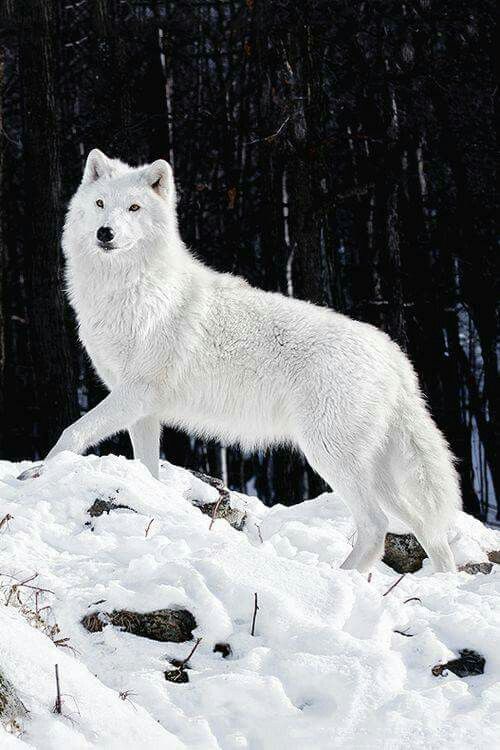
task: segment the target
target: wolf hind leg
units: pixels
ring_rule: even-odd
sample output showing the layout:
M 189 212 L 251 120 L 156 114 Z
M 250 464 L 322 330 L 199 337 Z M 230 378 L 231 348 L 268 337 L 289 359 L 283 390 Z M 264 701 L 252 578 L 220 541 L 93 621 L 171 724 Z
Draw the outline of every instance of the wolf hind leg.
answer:
M 365 495 L 365 492 L 358 489 L 355 494 L 350 491 L 349 496 L 346 490 L 341 490 L 341 496 L 348 506 L 355 520 L 357 529 L 357 537 L 353 549 L 340 567 L 344 569 L 356 569 L 362 572 L 367 571 L 383 556 L 385 538 L 388 528 L 388 518 L 379 506 Z
M 378 473 L 376 488 L 381 499 L 382 506 L 388 514 L 403 522 L 415 536 L 424 549 L 431 561 L 436 572 L 452 572 L 456 570 L 456 564 L 447 537 L 447 532 L 439 518 L 428 517 L 424 509 L 418 506 L 418 492 L 415 492 L 415 498 L 410 498 L 411 486 L 407 487 L 403 482 L 397 480 L 390 468 L 386 467 Z
M 133 446 L 134 458 L 140 460 L 152 474 L 154 478 L 159 479 L 159 446 L 161 430 L 159 418 L 155 415 L 149 415 L 139 420 L 128 429 Z
M 337 447 L 330 446 L 323 440 L 304 440 L 299 444 L 309 463 L 341 498 L 352 513 L 357 527 L 356 539 L 352 550 L 341 566 L 344 569 L 356 569 L 362 572 L 369 570 L 372 565 L 382 557 L 386 532 L 388 528 L 388 519 L 380 504 L 373 485 L 373 471 L 371 459 L 367 457 L 365 461 L 353 460 L 354 450 L 345 449 L 339 451 Z

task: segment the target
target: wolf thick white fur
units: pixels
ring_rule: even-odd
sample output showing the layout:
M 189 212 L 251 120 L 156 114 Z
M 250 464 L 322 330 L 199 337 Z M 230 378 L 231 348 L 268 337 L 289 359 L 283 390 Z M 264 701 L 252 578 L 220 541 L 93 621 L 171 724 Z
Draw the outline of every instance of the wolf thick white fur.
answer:
M 179 426 L 192 433 L 255 449 L 284 443 L 300 447 L 310 464 L 347 503 L 357 524 L 357 541 L 342 567 L 366 570 L 382 554 L 389 513 L 402 521 L 416 534 L 439 572 L 455 569 L 446 531 L 461 500 L 450 450 L 426 409 L 413 368 L 398 346 L 376 328 L 311 304 L 252 287 L 236 276 L 214 272 L 192 256 L 180 238 L 177 225 L 175 187 L 170 166 L 163 160 L 135 169 L 96 150 L 90 152 L 81 184 L 69 206 L 63 236 L 69 296 L 77 315 L 81 340 L 110 394 L 96 407 L 64 431 L 48 458 L 65 449 L 80 453 L 117 431 L 129 430 L 135 454 L 157 478 L 159 469 L 159 440 L 161 424 Z

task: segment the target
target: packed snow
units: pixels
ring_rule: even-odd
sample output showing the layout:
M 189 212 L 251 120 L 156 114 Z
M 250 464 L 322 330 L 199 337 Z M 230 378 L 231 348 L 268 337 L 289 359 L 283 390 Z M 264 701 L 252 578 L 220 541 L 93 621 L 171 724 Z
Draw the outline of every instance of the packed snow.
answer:
M 236 531 L 224 520 L 211 521 L 192 501 L 215 502 L 219 493 L 186 471 L 165 463 L 159 483 L 137 462 L 118 457 L 77 456 L 65 452 L 49 463 L 40 477 L 19 482 L 16 477 L 31 464 L 0 462 L 0 520 L 10 514 L 0 529 L 0 603 L 5 605 L 12 583 L 39 574 L 28 584 L 48 590 L 33 597 L 34 589 L 21 588 L 0 611 L 0 673 L 14 685 L 28 712 L 19 727 L 0 727 L 0 748 L 48 750 L 188 748 L 192 750 L 381 748 L 385 750 L 494 747 L 500 734 L 500 565 L 489 574 L 434 574 L 428 560 L 418 573 L 401 577 L 380 562 L 369 577 L 338 568 L 349 551 L 355 524 L 340 500 L 331 493 L 293 507 L 266 507 L 256 498 L 232 493 L 232 503 L 248 513 L 244 530 Z M 195 642 L 161 643 L 124 632 L 109 623 L 101 632 L 89 633 L 80 622 L 90 612 L 117 608 L 144 612 L 166 608 L 184 608 L 193 613 L 198 625 L 193 635 L 202 640 L 190 660 L 189 683 L 170 683 L 163 677 L 171 658 L 185 659 Z M 500 549 L 500 534 L 462 513 L 450 535 L 457 563 L 486 561 L 488 551 Z M 486 658 L 485 674 L 461 679 L 450 672 L 436 678 L 430 668 L 453 657 L 463 648 L 475 649 Z M 138 511 L 123 509 L 91 519 L 86 512 L 96 498 L 111 498 Z M 25 610 L 36 607 L 43 621 L 59 626 L 50 637 Z M 55 714 L 55 663 L 59 667 L 63 713 Z M 227 659 L 212 649 L 219 642 L 229 643 L 233 652 Z M 250 634 L 255 614 L 255 636 Z

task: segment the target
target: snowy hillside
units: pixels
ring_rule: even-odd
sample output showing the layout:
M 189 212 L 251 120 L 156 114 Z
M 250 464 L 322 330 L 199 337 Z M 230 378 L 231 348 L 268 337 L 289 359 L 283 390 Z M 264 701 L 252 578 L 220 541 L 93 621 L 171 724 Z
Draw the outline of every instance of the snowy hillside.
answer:
M 216 502 L 219 493 L 184 470 L 166 465 L 157 483 L 140 464 L 111 456 L 103 459 L 62 454 L 38 478 L 20 482 L 15 477 L 30 464 L 0 463 L 0 561 L 0 604 L 0 634 L 0 683 L 8 681 L 27 711 L 0 731 L 0 748 L 50 750 L 187 748 L 191 750 L 376 748 L 493 748 L 500 733 L 500 565 L 489 574 L 433 574 L 428 560 L 421 571 L 404 577 L 390 592 L 399 575 L 380 562 L 370 579 L 357 573 L 337 570 L 348 551 L 354 525 L 340 501 L 330 494 L 292 508 L 266 508 L 256 499 L 234 494 L 231 502 L 248 513 L 243 531 L 234 530 L 225 520 L 210 521 L 192 502 Z M 173 659 L 184 660 L 197 641 L 159 642 L 121 630 L 99 615 L 103 629 L 89 633 L 80 623 L 85 615 L 124 609 L 142 613 L 164 609 L 187 609 L 198 623 L 192 635 L 201 640 L 184 671 L 190 681 L 179 684 L 164 679 Z M 462 514 L 451 545 L 458 563 L 487 560 L 487 551 L 500 550 L 500 535 Z M 450 672 L 434 677 L 430 668 L 454 657 L 464 648 L 474 649 L 486 658 L 484 674 L 461 679 Z M 110 500 L 128 507 L 93 518 L 86 512 L 96 499 Z M 59 670 L 62 714 L 55 713 L 55 664 Z M 230 655 L 213 651 L 215 643 L 230 644 Z

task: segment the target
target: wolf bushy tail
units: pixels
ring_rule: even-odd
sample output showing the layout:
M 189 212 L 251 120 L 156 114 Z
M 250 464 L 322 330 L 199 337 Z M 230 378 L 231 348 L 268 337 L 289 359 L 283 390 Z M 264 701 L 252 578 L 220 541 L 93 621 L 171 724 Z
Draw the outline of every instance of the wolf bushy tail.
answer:
M 455 564 L 447 539 L 447 532 L 457 511 L 461 508 L 461 496 L 458 476 L 454 464 L 454 458 L 444 437 L 434 422 L 420 393 L 417 386 L 403 392 L 399 402 L 393 431 L 390 438 L 392 471 L 398 486 L 398 496 L 396 514 L 411 528 L 431 559 L 437 571 L 455 570 Z

